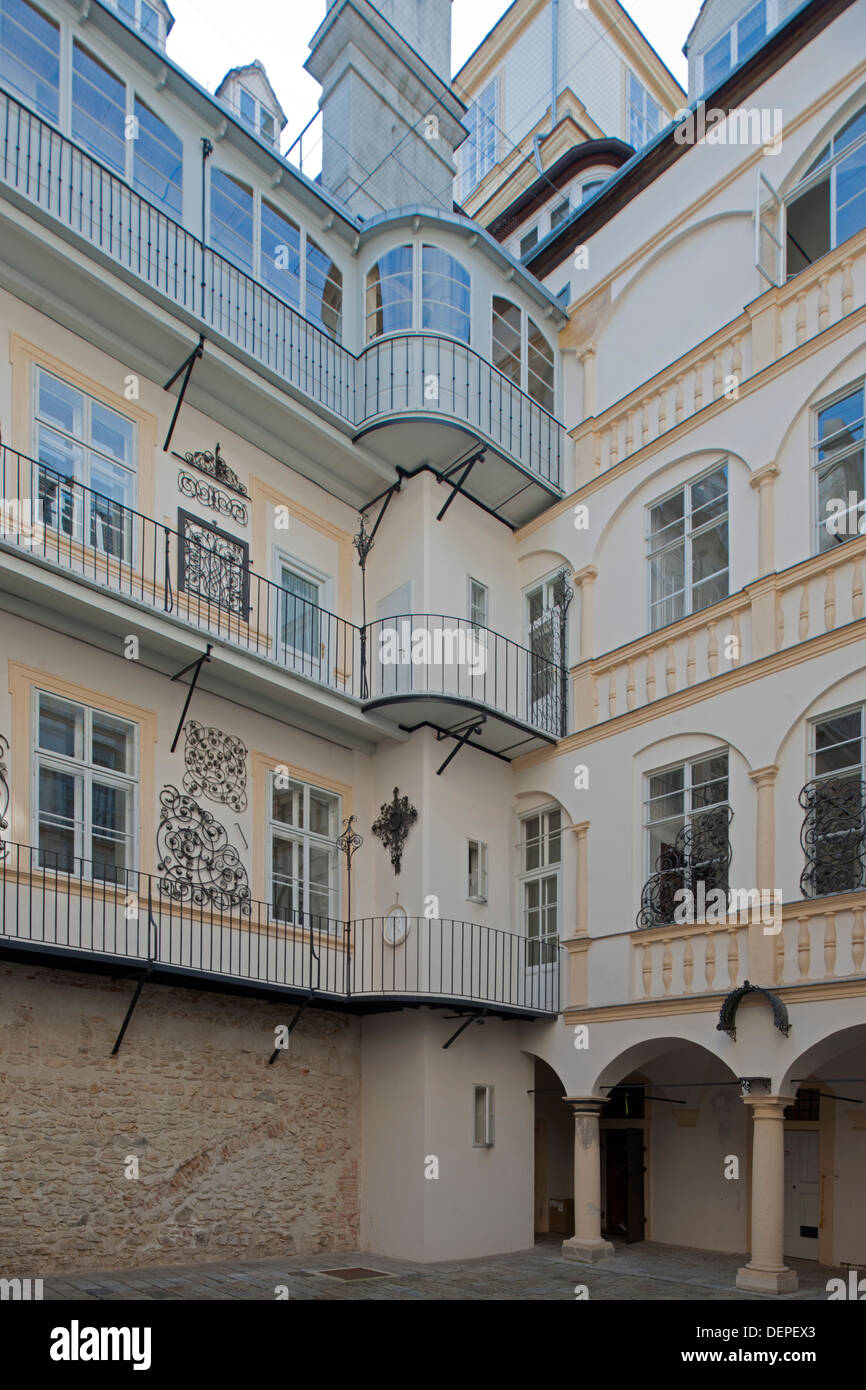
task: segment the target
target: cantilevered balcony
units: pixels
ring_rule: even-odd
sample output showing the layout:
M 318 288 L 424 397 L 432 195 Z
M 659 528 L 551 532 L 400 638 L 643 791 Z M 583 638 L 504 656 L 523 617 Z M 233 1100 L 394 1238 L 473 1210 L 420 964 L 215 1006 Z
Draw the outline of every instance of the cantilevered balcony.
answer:
M 554 741 L 566 733 L 567 673 L 542 649 L 531 651 L 499 634 L 463 620 L 435 615 L 408 615 L 359 626 L 289 592 L 251 569 L 247 541 L 220 528 L 187 516 L 182 534 L 6 446 L 0 446 L 0 588 L 25 600 L 32 598 L 35 568 L 74 581 L 72 598 L 52 591 L 50 602 L 56 622 L 64 610 L 80 618 L 99 605 L 99 593 L 109 594 L 127 604 L 289 674 L 310 692 L 313 708 L 323 695 L 353 709 L 357 721 L 367 712 L 381 711 L 386 722 L 410 729 L 427 724 L 440 731 L 471 722 L 469 741 L 507 759 Z
M 370 1013 L 420 1003 L 519 1018 L 554 1017 L 559 1009 L 559 964 L 537 965 L 537 944 L 510 932 L 463 921 L 406 917 L 395 932 L 393 918 L 369 917 L 352 921 L 337 920 L 256 901 L 249 896 L 242 867 L 230 876 L 226 862 L 210 874 L 206 854 L 191 861 L 187 872 L 161 878 L 114 864 L 90 862 L 56 846 L 51 849 L 0 842 L 0 956 L 145 978 L 162 983 L 303 999 L 320 1006 Z
M 338 479 L 348 497 L 362 487 L 370 496 L 382 489 L 372 458 L 408 469 L 427 463 L 442 472 L 473 450 L 484 454 L 465 482 L 465 492 L 515 526 L 524 523 L 562 495 L 563 426 L 547 411 L 485 359 L 463 344 L 437 335 L 404 335 L 372 344 L 358 356 L 136 192 L 126 182 L 0 88 L 0 195 L 13 215 L 0 217 L 5 282 L 13 291 L 66 307 L 74 327 L 93 311 L 101 322 L 124 321 L 127 336 L 153 361 L 175 362 L 177 344 L 155 318 L 152 322 L 124 288 L 124 282 L 185 327 L 255 366 L 258 376 L 307 405 L 344 435 L 348 446 L 362 439 L 369 458 L 350 448 Z M 237 388 L 206 353 L 195 375 L 219 400 Z M 275 439 L 285 439 L 285 417 L 263 398 L 255 412 L 257 427 Z M 87 256 L 72 275 L 62 242 Z M 31 218 L 47 231 L 47 239 L 34 243 Z

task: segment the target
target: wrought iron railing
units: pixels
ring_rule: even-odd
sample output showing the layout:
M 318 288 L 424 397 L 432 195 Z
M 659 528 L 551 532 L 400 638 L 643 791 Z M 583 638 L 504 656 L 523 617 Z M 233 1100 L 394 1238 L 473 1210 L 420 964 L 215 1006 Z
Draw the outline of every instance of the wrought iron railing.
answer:
M 656 860 L 656 870 L 644 884 L 636 925 L 639 929 L 668 925 L 677 921 L 690 921 L 703 912 L 708 896 L 719 891 L 723 892 L 727 904 L 729 891 L 729 870 L 732 854 L 729 829 L 733 813 L 728 806 L 696 813 L 681 827 L 672 844 L 665 846 Z
M 53 468 L 0 444 L 0 542 L 119 597 L 156 610 L 286 670 L 363 702 L 393 695 L 431 693 L 482 704 L 503 716 L 558 738 L 566 731 L 566 710 L 561 695 L 568 673 L 542 650 L 532 652 L 499 634 L 456 618 L 424 614 L 378 621 L 363 629 L 252 571 L 245 540 L 216 526 L 187 516 L 181 533 L 109 498 Z M 438 645 L 445 659 L 421 665 L 412 659 L 412 644 L 403 642 L 403 623 L 427 636 L 434 656 Z M 381 634 L 394 630 L 397 645 L 384 652 Z
M 806 861 L 800 880 L 801 893 L 808 898 L 853 891 L 866 887 L 866 782 L 856 770 L 850 775 L 843 774 L 810 780 L 800 791 L 799 802 L 805 813 L 801 831 L 801 843 Z
M 181 308 L 192 322 L 232 343 L 287 385 L 357 429 L 383 416 L 422 404 L 426 412 L 463 420 L 526 470 L 560 488 L 564 430 L 554 417 L 476 352 L 450 339 L 423 334 L 376 343 L 357 356 L 253 277 L 139 195 L 118 175 L 0 88 L 0 184 L 41 217 L 58 221 L 112 264 Z M 438 376 L 438 399 L 425 397 L 425 374 Z
M 306 912 L 276 911 L 269 903 L 248 899 L 226 908 L 217 884 L 212 895 L 202 882 L 179 896 L 176 882 L 114 864 L 100 864 L 63 851 L 5 842 L 0 851 L 0 947 L 23 947 L 140 965 L 170 978 L 172 971 L 200 973 L 223 981 L 362 1002 L 391 997 L 452 1001 L 551 1016 L 559 1012 L 559 951 L 554 964 L 542 967 L 533 965 L 532 942 L 512 933 L 474 923 L 439 918 L 407 917 L 396 940 L 389 931 L 390 919 L 378 916 L 345 921 Z

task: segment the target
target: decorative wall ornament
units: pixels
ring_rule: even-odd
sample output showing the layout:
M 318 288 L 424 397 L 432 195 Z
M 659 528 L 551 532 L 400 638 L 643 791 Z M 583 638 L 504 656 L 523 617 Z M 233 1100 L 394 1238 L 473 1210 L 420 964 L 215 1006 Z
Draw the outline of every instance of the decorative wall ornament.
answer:
M 400 796 L 399 789 L 395 786 L 392 801 L 381 806 L 379 815 L 372 827 L 372 833 L 382 840 L 384 847 L 389 851 L 392 864 L 397 875 L 400 873 L 403 848 L 411 827 L 417 821 L 418 815 L 417 809 L 411 805 L 407 796 Z
M 247 748 L 239 739 L 216 728 L 205 726 L 191 719 L 185 726 L 186 743 L 184 756 L 186 768 L 183 779 L 184 790 L 191 796 L 203 795 L 214 802 L 226 805 L 239 814 L 247 808 L 246 768 Z
M 183 495 L 208 507 L 219 514 L 228 516 L 237 523 L 244 526 L 248 525 L 248 512 L 244 503 L 231 497 L 216 486 L 181 469 L 178 474 L 178 488 Z
M 218 442 L 214 452 L 206 451 L 187 452 L 182 455 L 173 450 L 173 456 L 204 473 L 243 497 L 248 498 L 248 491 L 235 472 L 226 462 L 220 452 L 220 446 Z
M 2 832 L 8 829 L 8 810 L 10 802 L 10 787 L 8 767 L 5 760 L 10 748 L 9 740 L 0 733 L 0 863 L 4 860 L 8 853 L 8 847 L 4 842 Z
M 759 1077 L 744 1077 L 739 1079 L 742 1096 L 747 1096 L 755 1094 L 762 1094 L 769 1095 L 771 1090 L 771 1084 L 770 1079 Z
M 644 885 L 636 925 L 639 929 L 668 925 L 676 920 L 675 911 L 681 900 L 676 896 L 680 893 L 690 894 L 692 904 L 699 903 L 715 890 L 722 890 L 727 902 L 729 870 L 732 855 L 729 828 L 733 813 L 729 807 L 721 806 L 693 816 L 679 831 L 672 844 L 664 847 L 656 862 L 656 871 Z
M 776 994 L 762 987 L 756 986 L 745 980 L 744 984 L 727 995 L 721 1007 L 717 1030 L 725 1032 L 732 1040 L 736 1041 L 736 1016 L 738 1008 L 743 998 L 752 993 L 760 993 L 767 999 L 772 1008 L 774 1025 L 787 1038 L 791 1027 L 788 1012 L 785 1004 Z
M 353 814 L 343 820 L 343 830 L 336 840 L 336 845 L 339 852 L 345 855 L 346 859 L 347 881 L 347 920 L 351 920 L 352 890 L 352 862 L 355 852 L 364 844 L 363 837 L 353 828 L 357 817 Z
M 180 591 L 197 596 L 220 609 L 246 619 L 249 613 L 249 547 L 247 543 L 180 509 L 178 515 L 178 531 L 180 538 L 180 551 L 178 563 L 178 583 Z
M 839 776 L 816 779 L 804 785 L 799 795 L 799 803 L 806 813 L 801 830 L 801 842 L 807 860 L 800 879 L 801 893 L 807 898 L 857 890 L 866 884 L 866 783 L 858 776 Z
M 159 886 L 162 894 L 176 901 L 189 901 L 198 906 L 209 906 L 223 912 L 233 908 L 248 916 L 251 910 L 247 871 L 241 862 L 237 850 L 229 844 L 226 830 L 209 811 L 202 808 L 190 797 L 169 784 L 160 794 L 161 809 L 157 837 Z

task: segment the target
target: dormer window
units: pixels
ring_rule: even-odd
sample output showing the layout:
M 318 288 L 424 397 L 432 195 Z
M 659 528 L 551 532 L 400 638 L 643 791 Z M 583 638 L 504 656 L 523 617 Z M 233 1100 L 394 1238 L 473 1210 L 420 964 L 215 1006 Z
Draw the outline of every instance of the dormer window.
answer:
M 286 118 L 261 62 L 257 60 L 242 67 L 231 69 L 220 82 L 215 95 L 223 99 L 245 127 L 254 135 L 270 145 L 277 146 L 280 134 L 287 124 Z
M 716 88 L 726 76 L 759 48 L 775 25 L 777 17 L 775 0 L 758 0 L 746 13 L 707 49 L 702 56 L 702 80 L 700 86 L 703 93 Z
M 273 114 L 255 97 L 246 88 L 240 86 L 240 112 L 241 120 L 251 129 L 263 139 L 273 143 L 276 137 L 276 124 Z
M 109 3 L 126 23 L 137 30 L 149 41 L 161 47 L 165 46 L 167 27 L 164 11 L 157 5 L 147 0 L 109 0 Z

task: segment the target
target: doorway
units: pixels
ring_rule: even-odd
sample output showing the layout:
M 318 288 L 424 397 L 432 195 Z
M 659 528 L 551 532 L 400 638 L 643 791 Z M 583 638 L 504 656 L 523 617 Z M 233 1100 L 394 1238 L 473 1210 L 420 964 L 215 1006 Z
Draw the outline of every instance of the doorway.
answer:
M 785 1152 L 784 1165 L 784 1254 L 817 1261 L 820 1214 L 820 1194 L 819 1133 L 817 1127 L 813 1129 L 786 1129 L 784 1139 Z

